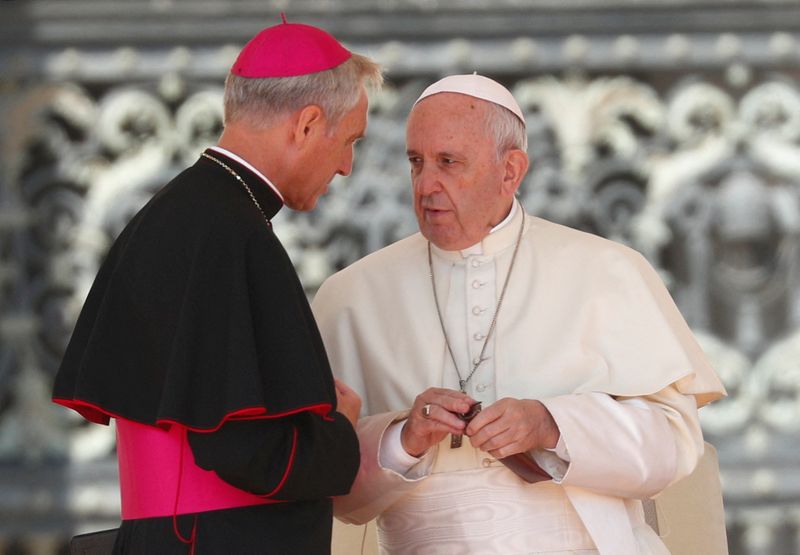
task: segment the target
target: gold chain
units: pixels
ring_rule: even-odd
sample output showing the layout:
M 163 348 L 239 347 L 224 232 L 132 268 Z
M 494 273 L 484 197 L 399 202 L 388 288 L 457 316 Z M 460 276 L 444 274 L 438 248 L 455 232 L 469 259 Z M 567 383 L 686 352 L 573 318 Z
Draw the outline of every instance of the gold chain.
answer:
M 201 156 L 213 161 L 229 172 L 232 176 L 238 180 L 243 186 L 253 202 L 264 218 L 268 226 L 271 227 L 271 221 L 266 215 L 260 204 L 255 197 L 251 189 L 238 173 L 230 167 L 218 159 L 203 152 Z

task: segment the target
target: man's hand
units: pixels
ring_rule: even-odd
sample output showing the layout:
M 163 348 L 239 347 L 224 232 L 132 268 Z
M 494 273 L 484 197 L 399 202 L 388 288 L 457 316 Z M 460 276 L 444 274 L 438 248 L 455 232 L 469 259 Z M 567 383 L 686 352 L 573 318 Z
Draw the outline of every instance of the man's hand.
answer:
M 337 401 L 337 411 L 343 414 L 350 421 L 354 428 L 356 427 L 360 412 L 362 401 L 359 395 L 342 381 L 335 379 L 335 386 Z
M 429 388 L 416 397 L 408 418 L 403 427 L 401 435 L 401 442 L 404 449 L 408 454 L 416 457 L 420 456 L 432 446 L 438 443 L 448 434 L 463 434 L 465 425 L 454 413 L 464 414 L 475 401 L 465 394 L 454 390 L 439 388 Z M 423 413 L 423 408 L 429 404 L 429 414 L 427 418 Z
M 470 422 L 466 430 L 473 447 L 487 452 L 498 459 L 522 452 L 526 452 L 533 449 L 554 448 L 560 436 L 559 430 L 554 420 L 544 405 L 537 400 L 504 398 L 487 407 Z

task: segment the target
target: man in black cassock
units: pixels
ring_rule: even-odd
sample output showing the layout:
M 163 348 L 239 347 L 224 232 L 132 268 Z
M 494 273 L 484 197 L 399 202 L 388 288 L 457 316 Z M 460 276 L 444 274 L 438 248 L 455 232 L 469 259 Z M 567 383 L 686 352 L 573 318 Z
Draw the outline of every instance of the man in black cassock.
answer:
M 116 418 L 123 521 L 113 550 L 117 553 L 331 553 L 331 496 L 347 494 L 358 469 L 359 451 L 354 428 L 361 401 L 349 387 L 333 379 L 321 338 L 297 276 L 269 221 L 282 206 L 310 211 L 335 174 L 350 174 L 355 141 L 365 133 L 367 107 L 366 86 L 380 86 L 381 76 L 376 63 L 350 52 L 323 30 L 285 21 L 258 34 L 242 50 L 227 79 L 225 91 L 225 128 L 217 147 L 208 148 L 195 163 L 166 185 L 129 223 L 110 250 L 85 303 L 56 378 L 53 400 L 80 413 L 90 421 L 105 424 Z

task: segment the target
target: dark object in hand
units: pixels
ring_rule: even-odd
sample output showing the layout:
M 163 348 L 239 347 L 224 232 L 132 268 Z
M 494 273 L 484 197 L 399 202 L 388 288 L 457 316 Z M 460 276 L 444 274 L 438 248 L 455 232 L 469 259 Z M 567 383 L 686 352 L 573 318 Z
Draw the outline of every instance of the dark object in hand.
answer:
M 480 412 L 482 407 L 481 402 L 475 402 L 469 409 L 466 413 L 462 414 L 456 413 L 457 416 L 467 424 Z
M 481 402 L 476 402 L 470 407 L 466 413 L 453 413 L 467 424 L 481 411 Z M 460 434 L 453 434 L 451 437 L 451 448 L 461 448 L 463 436 Z
M 498 460 L 525 481 L 531 483 L 552 479 L 552 477 L 548 474 L 526 453 L 518 453 Z M 475 402 L 465 414 L 456 414 L 459 418 L 468 424 L 481 410 L 481 402 Z M 461 446 L 461 436 L 453 436 L 451 440 L 451 448 Z

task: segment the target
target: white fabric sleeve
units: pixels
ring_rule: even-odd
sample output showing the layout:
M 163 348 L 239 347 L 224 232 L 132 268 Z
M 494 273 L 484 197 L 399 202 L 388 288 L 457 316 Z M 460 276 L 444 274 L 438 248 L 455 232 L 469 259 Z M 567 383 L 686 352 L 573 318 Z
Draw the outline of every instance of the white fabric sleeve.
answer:
M 401 436 L 406 420 L 401 421 L 393 422 L 385 431 L 380 441 L 379 452 L 379 461 L 382 468 L 393 471 L 410 479 L 417 479 L 425 475 L 426 465 L 420 465 L 419 463 L 430 457 L 430 449 L 421 457 L 415 457 L 407 453 L 402 445 Z
M 334 498 L 334 513 L 336 517 L 345 522 L 353 524 L 364 524 L 379 515 L 396 501 L 417 487 L 420 481 L 425 479 L 430 473 L 435 457 L 434 449 L 429 450 L 405 475 L 384 466 L 381 461 L 380 449 L 387 431 L 393 423 L 406 419 L 408 415 L 407 410 L 360 417 L 357 427 L 361 453 L 361 462 L 357 476 L 349 494 Z
M 654 495 L 692 471 L 703 451 L 703 441 L 694 396 L 680 393 L 672 385 L 654 394 L 638 397 L 618 398 L 602 393 L 571 394 L 542 400 L 558 425 L 569 459 L 569 464 L 560 482 L 563 486 L 578 486 L 603 494 L 629 498 L 646 498 Z
M 557 444 L 554 449 L 547 449 L 547 451 L 551 451 L 555 453 L 560 459 L 566 462 L 570 461 L 569 453 L 566 447 L 566 444 L 562 436 L 560 434 Z
M 529 454 L 539 466 L 553 478 L 556 483 L 560 483 L 567 471 L 570 460 L 563 437 L 559 435 L 559 439 L 554 449 L 541 449 L 531 450 Z

